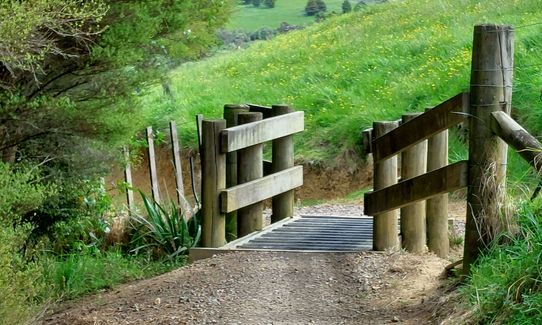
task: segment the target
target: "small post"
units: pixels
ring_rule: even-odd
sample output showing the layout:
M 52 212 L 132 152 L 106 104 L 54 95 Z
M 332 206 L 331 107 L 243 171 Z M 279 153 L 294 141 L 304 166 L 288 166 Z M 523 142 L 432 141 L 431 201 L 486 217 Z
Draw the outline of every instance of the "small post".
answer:
M 448 222 L 448 194 L 442 194 L 433 197 L 427 200 L 426 205 L 427 231 L 427 241 L 429 250 L 444 259 L 449 253 Z M 435 170 L 448 165 L 448 129 L 433 136 L 428 139 L 427 160 L 427 172 Z
M 238 151 L 238 185 L 263 177 L 263 144 L 258 144 Z M 238 228 L 237 232 L 239 237 L 245 236 L 255 231 L 261 230 L 263 226 L 263 202 L 259 202 L 249 206 L 239 209 L 237 214 Z M 238 121 L 239 125 L 258 121 L 262 120 L 262 114 L 254 112 L 243 112 L 238 114 Z
M 237 185 L 237 152 L 232 152 L 226 154 L 226 189 Z M 223 115 L 226 122 L 226 127 L 229 128 L 238 125 L 238 119 L 237 117 L 239 113 L 248 111 L 249 107 L 245 105 L 225 104 Z M 237 211 L 226 214 L 226 240 L 231 241 L 237 238 Z
M 294 148 L 293 135 L 272 140 L 272 171 L 275 173 L 290 168 L 294 166 Z M 293 217 L 294 212 L 295 194 L 294 190 L 292 190 L 278 195 L 272 198 L 272 209 L 271 224 L 286 218 Z M 272 105 L 273 116 L 277 116 L 294 112 L 292 108 L 286 105 Z
M 402 245 L 407 251 L 415 253 L 422 253 L 426 246 L 426 238 L 425 201 L 419 201 L 411 204 L 400 209 L 401 223 Z M 427 168 L 427 140 L 420 143 L 402 152 L 401 163 L 401 179 L 402 181 L 424 174 Z M 402 123 L 404 124 L 422 114 L 420 113 L 409 113 L 402 116 Z
M 146 129 L 148 149 L 148 153 L 149 167 L 151 186 L 153 200 L 157 203 L 160 203 L 159 187 L 155 157 L 154 140 L 154 135 L 152 127 L 147 127 Z
M 135 208 L 134 201 L 134 196 L 132 188 L 133 188 L 133 182 L 131 168 L 130 154 L 127 146 L 124 146 L 123 151 L 124 151 L 125 167 L 125 181 L 127 186 L 126 193 L 127 204 L 129 215 L 131 215 L 134 208 Z
M 175 121 L 170 121 L 170 135 L 172 146 L 172 151 L 174 167 L 176 183 L 177 200 L 179 205 L 184 208 L 185 207 L 184 190 L 183 180 L 182 173 L 182 168 L 180 152 L 180 147 L 178 138 L 177 129 Z
M 378 251 L 399 248 L 397 210 L 391 211 L 373 216 L 373 249 Z M 378 190 L 397 183 L 397 155 L 381 161 L 374 162 L 374 191 Z M 398 127 L 399 123 L 396 121 L 373 122 L 373 128 L 375 137 L 379 137 Z
M 502 205 L 505 193 L 505 181 L 507 149 L 506 144 L 490 131 L 490 117 L 492 112 L 501 111 L 510 114 L 512 95 L 513 52 L 513 28 L 509 26 L 485 25 L 476 25 L 474 30 L 470 92 L 469 145 L 469 162 L 467 202 L 467 217 L 465 237 L 463 265 L 466 273 L 470 272 L 470 266 L 486 248 L 495 233 L 504 230 L 506 226 L 501 218 L 499 209 Z
M 226 120 L 203 120 L 202 125 L 202 153 L 201 157 L 202 169 L 202 242 L 204 247 L 211 247 L 215 248 L 223 246 L 226 242 L 225 235 L 225 215 L 221 213 L 220 206 L 220 192 L 225 188 L 226 182 L 226 177 L 225 173 L 226 167 L 226 155 L 221 152 L 220 147 L 220 134 L 222 130 L 226 128 Z

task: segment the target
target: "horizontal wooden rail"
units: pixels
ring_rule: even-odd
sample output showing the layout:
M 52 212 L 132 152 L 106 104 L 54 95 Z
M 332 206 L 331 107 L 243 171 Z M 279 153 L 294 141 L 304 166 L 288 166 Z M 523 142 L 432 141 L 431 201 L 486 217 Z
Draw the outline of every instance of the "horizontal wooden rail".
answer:
M 429 198 L 436 195 L 453 191 L 467 186 L 467 161 L 461 161 L 451 165 L 438 169 L 420 176 L 415 177 L 377 191 L 366 193 L 364 197 L 364 213 L 367 215 L 374 215 L 400 208 L 409 204 Z
M 501 111 L 491 113 L 491 130 L 519 153 L 527 162 L 533 166 L 539 175 L 542 175 L 542 144 L 507 114 Z
M 244 125 L 237 126 L 223 130 L 221 135 L 222 149 L 223 153 L 231 152 L 258 144 L 275 139 L 301 132 L 304 130 L 304 112 L 299 111 L 270 118 Z
M 272 117 L 273 115 L 272 107 L 259 105 L 253 104 L 247 104 L 248 107 L 250 112 L 258 112 L 262 113 L 264 119 Z
M 469 93 L 461 93 L 451 98 L 416 118 L 406 123 L 386 134 L 374 140 L 372 147 L 374 163 L 390 157 L 432 136 L 466 120 L 466 111 L 469 105 Z
M 221 209 L 223 213 L 228 213 L 250 205 L 264 200 L 285 192 L 292 190 L 303 185 L 303 166 L 296 166 L 270 175 L 262 178 L 245 183 L 236 186 L 222 191 L 221 194 Z

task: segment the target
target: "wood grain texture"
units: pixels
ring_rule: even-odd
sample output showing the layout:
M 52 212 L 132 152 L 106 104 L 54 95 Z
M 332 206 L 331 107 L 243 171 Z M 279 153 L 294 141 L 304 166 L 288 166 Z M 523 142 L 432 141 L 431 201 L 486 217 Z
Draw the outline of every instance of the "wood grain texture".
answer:
M 296 166 L 286 170 L 255 180 L 242 184 L 236 186 L 222 191 L 221 196 L 221 211 L 224 213 L 230 212 L 257 202 L 259 202 L 290 190 L 294 189 L 303 185 L 303 166 Z
M 300 111 L 274 117 L 246 125 L 241 125 L 227 129 L 222 132 L 222 152 L 231 152 L 286 136 L 304 131 L 304 112 Z
M 397 209 L 414 202 L 421 201 L 436 195 L 453 191 L 467 186 L 467 161 L 461 161 L 414 178 L 402 181 L 399 183 L 383 189 L 370 192 L 365 194 L 364 203 L 364 210 L 367 215 L 374 215 Z
M 461 93 L 451 98 L 416 118 L 407 123 L 403 123 L 400 127 L 382 136 L 376 138 L 372 146 L 374 163 L 401 152 L 435 134 L 447 129 L 452 126 L 464 121 L 468 118 L 465 113 L 466 107 L 464 104 L 468 99 L 468 93 Z
M 156 162 L 156 158 L 154 146 L 154 135 L 152 127 L 147 127 L 146 130 L 148 149 L 147 148 L 149 166 L 149 170 L 151 186 L 152 196 L 153 200 L 157 203 L 160 203 L 159 185 L 158 180 Z
M 130 155 L 128 147 L 125 146 L 123 149 L 125 162 L 125 171 L 124 171 L 126 186 L 127 186 L 126 191 L 126 198 L 127 202 L 128 212 L 131 215 L 134 210 L 135 206 L 134 196 L 133 189 L 133 181 L 131 167 L 131 162 Z
M 170 121 L 170 138 L 172 145 L 172 150 L 174 169 L 176 184 L 176 193 L 178 203 L 180 207 L 186 208 L 186 201 L 184 198 L 184 189 L 182 173 L 181 153 L 179 141 L 177 131 L 177 127 L 175 121 Z M 189 217 L 186 214 L 185 217 Z

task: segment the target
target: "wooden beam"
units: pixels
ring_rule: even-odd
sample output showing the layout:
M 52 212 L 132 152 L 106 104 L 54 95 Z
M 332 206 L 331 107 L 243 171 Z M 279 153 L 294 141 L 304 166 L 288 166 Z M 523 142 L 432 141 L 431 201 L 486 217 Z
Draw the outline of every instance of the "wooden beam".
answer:
M 131 168 L 131 160 L 129 150 L 127 146 L 124 146 L 123 151 L 124 151 L 125 167 L 125 181 L 127 186 L 126 191 L 126 195 L 128 211 L 129 215 L 131 215 L 135 208 L 135 205 L 133 189 L 133 182 Z
M 274 196 L 294 189 L 303 185 L 303 166 L 296 166 L 286 170 L 249 182 L 227 189 L 221 192 L 221 209 L 223 213 L 227 213 L 263 200 L 270 198 Z
M 185 203 L 185 199 L 184 186 L 183 182 L 182 173 L 181 152 L 178 138 L 176 122 L 174 121 L 170 121 L 170 135 L 172 146 L 172 151 L 176 184 L 177 200 L 180 207 L 186 208 Z
M 362 145 L 365 153 L 368 154 L 372 153 L 373 132 L 373 128 L 368 128 L 362 131 L 362 133 L 361 138 L 362 136 Z
M 300 111 L 265 119 L 261 121 L 252 123 L 245 125 L 241 125 L 223 130 L 221 134 L 222 144 L 222 152 L 227 153 L 279 138 L 297 133 L 304 130 L 304 112 Z
M 469 97 L 469 93 L 461 93 L 451 98 L 416 118 L 407 123 L 403 123 L 400 127 L 382 136 L 375 139 L 372 147 L 374 163 L 392 156 L 450 127 L 466 120 L 467 116 L 465 113 L 468 107 Z
M 148 151 L 148 158 L 150 178 L 151 187 L 153 200 L 157 203 L 160 203 L 159 186 L 157 173 L 156 158 L 154 146 L 154 135 L 152 127 L 147 127 L 146 130 L 148 148 L 147 153 Z
M 492 131 L 518 152 L 520 156 L 524 158 L 531 166 L 533 166 L 538 174 L 542 176 L 542 144 L 507 114 L 502 111 L 492 112 L 490 125 Z
M 262 113 L 264 119 L 269 118 L 273 116 L 273 112 L 271 107 L 267 106 L 258 105 L 252 104 L 247 104 L 248 107 L 250 112 L 257 112 Z
M 371 192 L 365 194 L 364 203 L 364 213 L 368 215 L 374 215 L 400 208 L 414 202 L 424 200 L 436 195 L 456 190 L 467 186 L 467 161 L 461 161 L 456 163 L 433 171 L 417 177 L 409 179 L 383 189 Z

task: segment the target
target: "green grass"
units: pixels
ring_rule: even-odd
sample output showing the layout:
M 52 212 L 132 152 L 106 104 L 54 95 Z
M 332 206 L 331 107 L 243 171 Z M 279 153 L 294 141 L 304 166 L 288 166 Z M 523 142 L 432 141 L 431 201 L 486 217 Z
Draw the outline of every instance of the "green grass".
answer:
M 482 258 L 473 270 L 468 286 L 462 291 L 476 308 L 474 316 L 478 324 L 542 324 L 542 199 L 532 203 L 526 203 L 521 207 L 518 217 L 521 228 L 521 232 L 517 236 L 510 238 L 511 244 L 497 244 L 493 246 L 488 254 Z
M 249 49 L 220 54 L 200 62 L 185 64 L 170 74 L 175 101 L 165 100 L 160 88 L 143 98 L 143 102 L 153 120 L 173 118 L 182 126 L 181 135 L 185 144 L 194 147 L 196 142 L 194 115 L 201 112 L 208 118 L 220 118 L 223 104 L 252 102 L 262 104 L 287 103 L 306 114 L 306 131 L 296 138 L 296 158 L 300 161 L 310 161 L 333 167 L 356 163 L 361 154 L 360 132 L 377 120 L 397 119 L 405 111 L 421 111 L 469 88 L 470 68 L 473 25 L 481 23 L 504 23 L 519 26 L 515 34 L 515 83 L 513 104 L 520 122 L 535 134 L 542 134 L 542 106 L 539 99 L 542 80 L 540 69 L 542 65 L 542 24 L 542 14 L 538 0 L 509 1 L 491 0 L 481 2 L 474 0 L 445 1 L 441 0 L 405 0 L 370 6 L 364 11 L 338 16 L 303 30 L 281 35 L 270 41 L 254 43 Z M 458 145 L 452 156 L 464 156 L 462 145 Z
M 261 28 L 277 28 L 283 22 L 296 25 L 306 25 L 314 22 L 314 17 L 306 16 L 304 10 L 307 0 L 276 0 L 276 7 L 271 9 L 263 7 L 259 8 L 249 5 L 238 5 L 227 26 L 228 29 L 236 29 L 248 31 L 254 31 Z M 325 0 L 327 7 L 327 12 L 335 11 L 338 13 L 342 13 L 341 7 L 343 0 Z

